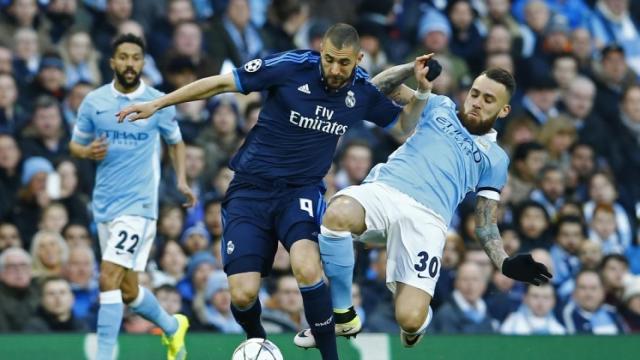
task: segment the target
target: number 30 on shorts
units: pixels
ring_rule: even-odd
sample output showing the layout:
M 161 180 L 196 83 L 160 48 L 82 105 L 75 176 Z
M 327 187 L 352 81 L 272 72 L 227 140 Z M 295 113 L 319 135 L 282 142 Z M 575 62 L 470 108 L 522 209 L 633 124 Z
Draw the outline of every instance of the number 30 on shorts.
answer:
M 422 272 L 428 269 L 428 273 L 431 278 L 433 278 L 437 275 L 439 271 L 440 263 L 439 258 L 434 256 L 429 259 L 429 255 L 426 251 L 422 251 L 417 254 L 419 259 L 417 264 L 414 264 L 414 269 L 419 272 Z M 419 276 L 422 274 L 418 274 L 419 277 L 423 278 L 423 276 Z

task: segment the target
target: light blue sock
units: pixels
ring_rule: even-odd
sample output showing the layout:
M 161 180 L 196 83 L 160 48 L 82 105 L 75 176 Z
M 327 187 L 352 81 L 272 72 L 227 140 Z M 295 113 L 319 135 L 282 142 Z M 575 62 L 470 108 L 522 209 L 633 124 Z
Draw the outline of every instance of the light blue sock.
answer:
M 178 328 L 178 322 L 175 317 L 170 315 L 161 307 L 153 293 L 146 288 L 139 286 L 139 292 L 137 298 L 132 302 L 128 306 L 136 313 L 159 326 L 168 337 L 174 334 Z
M 121 290 L 112 290 L 100 293 L 100 305 L 98 313 L 97 325 L 98 345 L 97 360 L 113 360 L 113 352 L 116 344 L 123 315 L 123 310 L 124 306 L 122 302 Z
M 354 265 L 353 239 L 350 232 L 346 231 L 333 231 L 321 225 L 321 233 L 318 237 L 320 251 L 325 273 L 330 281 L 330 285 L 331 297 L 334 309 L 346 310 L 352 306 L 352 299 L 351 295 Z

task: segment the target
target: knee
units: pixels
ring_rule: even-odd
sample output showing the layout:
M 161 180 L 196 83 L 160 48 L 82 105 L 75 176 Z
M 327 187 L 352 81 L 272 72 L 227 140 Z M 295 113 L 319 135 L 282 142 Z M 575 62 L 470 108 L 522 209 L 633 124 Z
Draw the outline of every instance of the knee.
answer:
M 293 273 L 298 283 L 302 285 L 312 285 L 318 283 L 322 278 L 322 272 L 319 261 L 309 261 L 309 259 L 296 259 L 296 261 L 292 261 L 292 267 Z
M 100 290 L 104 291 L 115 290 L 119 289 L 122 281 L 122 277 L 120 273 L 117 269 L 106 269 L 102 268 L 100 272 L 99 279 Z
M 335 231 L 347 231 L 354 232 L 356 225 L 360 222 L 358 218 L 359 213 L 356 208 L 355 200 L 342 196 L 331 202 L 324 215 L 322 221 L 323 226 Z
M 121 286 L 122 298 L 122 299 L 125 304 L 129 304 L 133 302 L 138 297 L 139 293 L 139 289 L 136 285 L 135 287 Z
M 396 308 L 396 319 L 399 325 L 405 332 L 410 333 L 414 333 L 418 332 L 426 320 L 427 315 L 427 311 L 422 309 L 408 308 Z
M 238 308 L 246 308 L 253 304 L 254 301 L 256 301 L 258 293 L 258 289 L 254 289 L 248 286 L 244 286 L 234 286 L 230 288 L 231 302 Z

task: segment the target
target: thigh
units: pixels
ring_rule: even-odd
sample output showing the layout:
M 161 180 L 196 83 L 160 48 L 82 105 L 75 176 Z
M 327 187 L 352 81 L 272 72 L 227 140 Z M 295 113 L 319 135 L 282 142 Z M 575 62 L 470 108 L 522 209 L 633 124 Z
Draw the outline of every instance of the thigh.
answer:
M 102 260 L 117 264 L 128 269 L 132 269 L 136 271 L 144 271 L 155 235 L 156 227 L 156 220 L 137 216 L 124 215 L 120 216 L 109 222 L 99 224 L 99 234 L 102 253 Z
M 382 245 L 386 243 L 387 231 L 390 221 L 388 210 L 389 206 L 394 200 L 388 193 L 387 189 L 379 183 L 366 183 L 361 185 L 347 187 L 334 195 L 331 201 L 332 202 L 342 196 L 347 196 L 353 199 L 361 205 L 364 210 L 365 215 L 364 217 L 365 229 L 363 233 L 357 235 L 356 240 L 375 245 Z
M 277 236 L 288 251 L 290 251 L 293 244 L 299 240 L 305 239 L 317 242 L 317 237 L 320 231 L 320 225 L 326 206 L 320 187 L 316 186 L 310 186 L 288 190 L 282 197 L 277 207 L 275 219 L 275 227 Z
M 432 295 L 429 294 L 422 289 L 401 282 L 397 282 L 394 302 L 396 309 L 405 309 L 422 314 L 426 314 L 432 298 Z
M 442 253 L 444 246 L 446 233 L 439 221 L 427 214 L 410 207 L 404 207 L 400 217 L 391 224 L 388 230 L 387 255 L 387 265 L 386 276 L 387 285 L 392 292 L 396 292 L 396 283 L 400 282 L 421 290 L 431 297 L 434 293 L 435 287 L 440 274 Z
M 265 276 L 269 274 L 277 246 L 277 239 L 274 233 L 270 212 L 270 200 L 257 200 L 245 198 L 232 198 L 223 205 L 222 212 L 223 234 L 221 244 L 221 251 L 225 272 L 229 275 L 247 272 L 257 272 Z

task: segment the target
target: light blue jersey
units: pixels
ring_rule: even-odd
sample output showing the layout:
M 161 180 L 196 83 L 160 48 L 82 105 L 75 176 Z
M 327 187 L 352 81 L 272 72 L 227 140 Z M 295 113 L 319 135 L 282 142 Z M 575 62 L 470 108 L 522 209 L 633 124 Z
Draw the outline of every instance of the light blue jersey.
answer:
M 506 183 L 509 160 L 507 154 L 490 138 L 493 133 L 482 136 L 471 135 L 461 123 L 457 116 L 454 103 L 445 96 L 431 95 L 419 121 L 414 134 L 390 156 L 387 162 L 376 166 L 372 169 L 365 182 L 381 182 L 391 186 L 413 198 L 442 217 L 446 224 L 449 224 L 455 210 L 468 192 L 485 190 L 487 197 L 499 199 L 499 192 Z
M 160 135 L 168 144 L 176 144 L 182 140 L 180 130 L 175 119 L 175 107 L 165 108 L 157 112 L 151 118 L 132 122 L 118 123 L 115 114 L 126 105 L 152 100 L 164 94 L 142 83 L 134 92 L 127 94 L 118 93 L 112 82 L 89 93 L 82 102 L 78 112 L 78 117 L 71 140 L 85 146 L 98 137 L 103 136 L 107 138 L 108 148 L 106 156 L 98 165 L 92 204 L 95 221 L 100 222 L 110 221 L 119 216 L 126 215 L 140 216 L 157 220 L 158 204 L 158 188 L 160 177 Z

